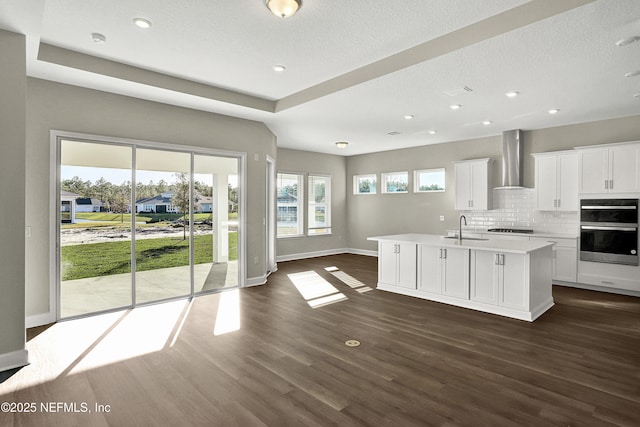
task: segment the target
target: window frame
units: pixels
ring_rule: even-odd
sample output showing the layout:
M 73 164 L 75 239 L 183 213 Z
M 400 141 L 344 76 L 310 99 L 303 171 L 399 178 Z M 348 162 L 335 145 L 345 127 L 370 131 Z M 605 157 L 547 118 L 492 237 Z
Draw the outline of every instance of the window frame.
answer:
M 305 218 L 304 214 L 305 196 L 305 174 L 300 172 L 278 171 L 276 173 L 276 239 L 300 237 L 304 236 L 305 226 L 304 220 Z M 295 233 L 289 234 L 280 234 L 279 217 L 281 215 L 280 208 L 282 206 L 278 200 L 278 196 L 281 188 L 280 183 L 282 175 L 288 175 L 297 177 L 297 201 L 295 204 L 296 209 L 297 229 Z M 293 207 L 294 205 L 289 206 Z
M 377 174 L 375 173 L 368 174 L 361 174 L 353 176 L 353 195 L 370 195 L 377 194 L 377 189 L 378 185 Z M 373 178 L 373 181 L 375 184 L 372 192 L 360 192 L 359 189 L 360 189 L 359 180 L 361 178 Z
M 439 168 L 434 168 L 414 170 L 414 190 L 413 188 L 414 193 L 438 193 L 446 191 L 446 169 L 443 167 Z M 420 190 L 421 182 L 419 178 L 420 174 L 426 172 L 442 172 L 443 178 L 444 188 L 441 190 Z
M 381 173 L 381 181 L 383 184 L 381 191 L 382 194 L 405 194 L 409 193 L 409 171 L 398 171 L 396 172 L 389 172 Z M 406 181 L 407 189 L 403 191 L 388 191 L 388 188 L 386 178 L 390 176 L 396 175 L 400 175 L 405 173 L 406 177 Z
M 307 225 L 306 230 L 309 237 L 328 235 L 332 234 L 331 215 L 331 192 L 332 176 L 327 174 L 309 173 L 307 177 L 307 195 L 306 199 L 307 207 Z M 325 186 L 324 203 L 311 202 L 310 198 L 312 193 L 311 187 L 313 178 L 318 178 L 325 179 Z M 314 222 L 311 217 L 315 211 L 315 207 L 319 205 L 324 205 L 325 211 L 325 225 L 322 227 L 311 227 L 312 222 Z M 312 230 L 327 230 L 323 232 L 312 232 Z

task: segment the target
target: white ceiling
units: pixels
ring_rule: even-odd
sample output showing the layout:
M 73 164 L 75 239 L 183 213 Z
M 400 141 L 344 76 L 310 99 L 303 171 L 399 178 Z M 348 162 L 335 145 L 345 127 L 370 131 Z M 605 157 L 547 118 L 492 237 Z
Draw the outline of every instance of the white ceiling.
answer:
M 404 0 L 400 2 L 369 0 L 305 0 L 297 15 L 283 20 L 269 13 L 262 0 L 133 0 L 117 2 L 90 0 L 0 0 L 0 28 L 27 34 L 27 71 L 30 76 L 213 112 L 262 121 L 275 133 L 280 147 L 350 155 L 495 135 L 514 127 L 527 130 L 640 114 L 640 76 L 624 78 L 624 74 L 640 69 L 640 42 L 618 48 L 615 41 L 640 35 L 640 0 Z M 145 31 L 133 25 L 134 17 L 147 17 L 154 25 Z M 96 44 L 91 38 L 93 31 L 106 35 L 106 44 Z M 348 148 L 339 151 L 333 143 L 340 140 L 350 141 Z M 282 73 L 273 72 L 272 66 L 280 63 L 288 68 Z M 512 100 L 504 95 L 511 89 L 521 93 Z M 462 108 L 454 112 L 448 105 L 461 104 Z M 561 109 L 555 116 L 546 112 L 551 108 Z M 491 126 L 482 125 L 482 120 L 492 120 Z M 407 114 L 415 115 L 411 121 L 402 117 Z

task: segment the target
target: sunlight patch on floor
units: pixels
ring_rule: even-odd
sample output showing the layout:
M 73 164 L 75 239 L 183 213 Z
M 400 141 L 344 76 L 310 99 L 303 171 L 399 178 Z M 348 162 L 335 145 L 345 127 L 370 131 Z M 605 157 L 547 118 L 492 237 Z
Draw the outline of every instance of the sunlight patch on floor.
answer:
M 222 292 L 219 297 L 219 302 L 214 329 L 214 335 L 216 336 L 239 330 L 240 328 L 240 302 L 239 289 Z
M 373 289 L 357 279 L 345 272 L 334 266 L 325 268 L 326 271 L 331 272 L 332 275 L 351 288 L 356 290 L 357 292 L 362 293 L 367 292 L 373 290 Z
M 303 272 L 290 274 L 288 276 L 302 297 L 306 300 L 310 307 L 314 308 L 349 299 L 345 295 L 314 271 L 307 271 Z

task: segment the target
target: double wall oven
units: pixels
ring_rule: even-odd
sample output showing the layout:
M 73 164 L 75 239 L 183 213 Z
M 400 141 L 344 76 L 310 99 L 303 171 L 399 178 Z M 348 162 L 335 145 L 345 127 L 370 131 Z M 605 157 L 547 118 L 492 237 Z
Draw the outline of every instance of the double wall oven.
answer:
M 632 265 L 639 265 L 638 252 L 638 199 L 582 199 L 580 209 L 580 260 L 585 261 Z

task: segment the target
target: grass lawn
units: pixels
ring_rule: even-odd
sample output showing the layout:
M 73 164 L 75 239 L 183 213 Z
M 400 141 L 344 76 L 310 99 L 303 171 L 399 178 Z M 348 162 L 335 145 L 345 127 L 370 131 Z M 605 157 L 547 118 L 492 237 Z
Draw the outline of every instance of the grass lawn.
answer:
M 131 243 L 127 241 L 119 241 L 67 246 L 61 247 L 62 267 L 62 280 L 69 280 L 131 272 L 130 259 Z M 138 271 L 141 271 L 189 265 L 189 240 L 172 237 L 170 238 L 142 239 L 136 240 L 136 266 Z M 213 250 L 211 235 L 199 235 L 194 237 L 194 255 L 196 264 L 212 262 Z M 229 233 L 229 260 L 237 260 L 237 233 Z

